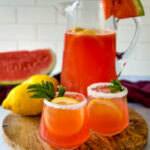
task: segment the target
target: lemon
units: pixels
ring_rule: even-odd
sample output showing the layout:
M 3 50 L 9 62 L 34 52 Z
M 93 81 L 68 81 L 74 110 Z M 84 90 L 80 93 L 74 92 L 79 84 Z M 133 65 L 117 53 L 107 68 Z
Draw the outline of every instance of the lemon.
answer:
M 76 33 L 83 34 L 96 34 L 96 32 L 95 31 L 86 29 L 87 30 L 80 31 Z
M 96 34 L 96 31 L 95 31 L 91 29 L 82 28 L 78 27 L 74 27 L 72 30 L 72 32 L 80 34 Z
M 56 79 L 47 75 L 35 75 L 29 78 L 29 79 L 24 82 L 23 83 L 23 84 L 30 83 L 30 84 L 41 83 L 42 79 L 45 83 L 47 81 L 52 82 L 55 88 L 55 90 L 56 90 L 59 83 L 58 82 Z
M 100 112 L 105 111 L 107 110 L 112 113 L 113 112 L 114 112 L 119 115 L 116 115 L 120 117 L 122 116 L 122 111 L 120 107 L 118 106 L 120 105 L 118 105 L 114 102 L 108 99 L 101 98 L 97 98 L 92 100 L 89 102 L 89 103 L 87 107 L 89 110 L 92 109 L 96 111 L 97 109 L 99 113 Z
M 72 32 L 75 32 L 84 31 L 84 28 L 78 27 L 74 27 L 72 30 Z
M 37 115 L 41 113 L 42 112 L 43 104 L 43 99 L 31 98 L 29 97 L 34 93 L 28 93 L 27 87 L 31 84 L 28 83 L 23 83 L 25 84 L 22 84 L 12 89 L 4 101 L 3 100 L 2 107 L 9 110 L 10 110 L 14 113 L 27 116 Z
M 106 128 L 110 129 L 113 128 L 117 127 L 121 122 L 123 118 L 123 113 L 119 105 L 112 101 L 108 99 L 98 98 L 97 99 L 91 100 L 88 105 L 87 110 L 88 108 L 89 119 L 91 126 L 92 129 L 96 131 L 101 133 L 103 132 L 102 130 Z
M 66 97 L 58 97 L 54 99 L 50 102 L 57 104 L 66 105 L 70 105 L 78 103 L 79 102 L 75 99 Z
M 47 75 L 34 75 L 20 85 L 16 87 L 11 90 L 6 98 L 3 102 L 2 107 L 6 109 L 10 110 L 14 113 L 27 116 L 37 115 L 41 113 L 42 111 L 43 103 L 43 99 L 34 98 L 30 98 L 30 96 L 34 93 L 29 93 L 27 89 L 28 86 L 32 84 L 39 83 L 41 83 L 42 79 L 44 82 L 48 81 L 53 83 L 55 90 L 57 90 L 58 82 L 56 79 Z

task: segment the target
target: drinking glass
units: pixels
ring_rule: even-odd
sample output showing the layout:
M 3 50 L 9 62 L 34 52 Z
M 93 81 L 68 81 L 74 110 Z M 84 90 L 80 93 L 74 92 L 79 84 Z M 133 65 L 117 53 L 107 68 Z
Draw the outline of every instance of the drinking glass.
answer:
M 87 100 L 84 95 L 78 93 L 72 92 L 66 92 L 64 96 L 65 99 L 65 96 L 67 101 L 67 97 L 77 99 L 78 103 L 70 105 L 52 103 L 45 99 L 44 101 L 44 105 L 42 115 L 40 127 L 40 135 L 43 140 L 49 144 L 54 147 L 63 148 L 71 148 L 76 147 L 80 145 L 89 138 L 89 128 L 86 104 L 87 106 Z
M 119 133 L 125 129 L 128 125 L 129 123 L 129 119 L 127 101 L 127 92 L 128 94 L 127 88 L 124 87 L 124 90 L 113 93 L 110 92 L 110 89 L 107 88 L 108 85 L 111 85 L 111 83 L 95 83 L 97 84 L 92 84 L 92 85 L 88 87 L 88 97 L 89 103 L 88 107 L 89 121 L 91 129 L 95 131 L 104 136 L 111 136 Z

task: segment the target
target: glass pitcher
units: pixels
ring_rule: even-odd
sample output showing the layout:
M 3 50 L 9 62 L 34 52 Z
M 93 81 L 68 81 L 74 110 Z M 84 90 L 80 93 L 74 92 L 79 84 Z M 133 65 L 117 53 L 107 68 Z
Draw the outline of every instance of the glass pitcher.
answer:
M 127 58 L 133 50 L 138 38 L 140 31 L 140 22 L 139 18 L 133 18 L 136 26 L 136 31 L 134 37 L 127 50 L 123 53 L 116 53 L 116 38 L 117 24 L 119 20 L 113 17 L 108 18 L 110 19 L 105 20 L 103 9 L 103 6 L 101 0 L 76 0 L 73 4 L 65 9 L 68 18 L 67 21 L 67 29 L 65 35 L 65 39 L 63 59 L 63 63 L 61 77 L 61 84 L 66 87 L 67 91 L 74 91 L 82 93 L 87 95 L 87 87 L 93 83 L 102 82 L 109 82 L 113 79 L 117 79 L 118 76 L 121 72 L 126 63 Z

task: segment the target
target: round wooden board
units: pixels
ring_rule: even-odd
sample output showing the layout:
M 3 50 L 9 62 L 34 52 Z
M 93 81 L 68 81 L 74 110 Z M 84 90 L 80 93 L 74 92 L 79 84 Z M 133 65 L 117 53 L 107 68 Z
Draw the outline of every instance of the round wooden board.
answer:
M 129 108 L 130 122 L 128 128 L 121 133 L 115 136 L 111 137 L 103 137 L 93 132 L 91 132 L 89 139 L 83 144 L 79 147 L 74 150 L 143 150 L 147 142 L 148 138 L 148 128 L 147 124 L 143 118 L 137 113 Z M 52 148 L 41 139 L 38 132 L 40 120 L 40 116 L 38 117 L 22 117 L 18 115 L 12 114 L 10 114 L 4 119 L 2 128 L 3 130 L 3 135 L 6 141 L 13 150 L 55 150 L 55 148 Z

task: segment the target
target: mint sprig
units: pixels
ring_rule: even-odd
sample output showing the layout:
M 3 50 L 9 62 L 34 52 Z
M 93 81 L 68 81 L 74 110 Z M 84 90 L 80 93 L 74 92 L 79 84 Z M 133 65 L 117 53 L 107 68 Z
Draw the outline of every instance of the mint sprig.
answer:
M 123 91 L 124 89 L 124 88 L 120 82 L 120 81 L 112 79 L 111 82 L 113 84 L 106 87 L 112 90 L 110 90 L 112 94 L 113 93 L 114 93 L 118 91 Z
M 60 85 L 58 86 L 59 92 L 59 93 L 57 97 L 63 97 L 64 94 L 66 90 L 66 88 Z
M 56 93 L 53 83 L 48 81 L 44 82 L 42 79 L 41 84 L 40 83 L 32 84 L 27 87 L 29 93 L 34 93 L 29 97 L 34 98 L 38 98 L 47 99 L 49 101 L 53 100 L 55 98 L 56 94 Z M 59 91 L 58 93 L 58 97 L 63 97 L 66 89 L 64 89 L 66 88 L 62 86 L 58 86 Z

